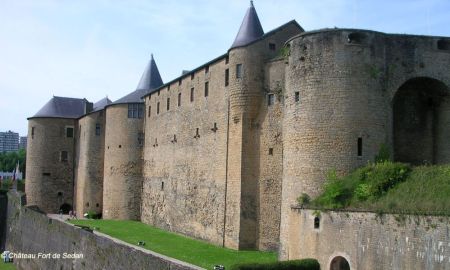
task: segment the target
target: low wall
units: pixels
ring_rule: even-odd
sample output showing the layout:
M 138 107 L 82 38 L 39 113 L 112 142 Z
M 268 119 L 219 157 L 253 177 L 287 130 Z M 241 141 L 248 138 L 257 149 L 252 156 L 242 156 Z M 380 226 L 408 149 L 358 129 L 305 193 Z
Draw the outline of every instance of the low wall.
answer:
M 35 254 L 36 258 L 29 259 L 15 259 L 14 262 L 18 269 L 56 269 L 60 270 L 69 269 L 84 269 L 88 270 L 101 269 L 165 269 L 176 270 L 203 269 L 164 256 L 126 243 L 96 232 L 92 233 L 58 220 L 52 219 L 30 207 L 24 207 L 24 196 L 15 192 L 8 192 L 8 201 L 6 250 L 16 253 L 29 254 Z M 51 258 L 37 258 L 42 253 L 41 257 L 45 257 L 47 253 L 51 256 L 62 256 L 58 259 Z M 73 258 L 62 258 L 65 254 L 72 254 Z
M 450 270 L 450 217 L 444 217 L 380 214 L 364 212 L 335 212 L 331 211 L 323 212 L 312 210 L 293 208 L 290 217 L 289 241 L 288 246 L 288 258 L 283 259 L 315 258 L 319 260 L 322 270 L 335 269 L 344 269 L 330 267 L 334 262 L 345 259 L 349 264 L 351 270 L 374 269 L 398 270 L 405 269 Z
M 7 195 L 5 191 L 0 190 L 0 253 L 4 250 L 5 246 L 6 225 L 6 223 L 7 203 L 8 202 L 7 197 Z

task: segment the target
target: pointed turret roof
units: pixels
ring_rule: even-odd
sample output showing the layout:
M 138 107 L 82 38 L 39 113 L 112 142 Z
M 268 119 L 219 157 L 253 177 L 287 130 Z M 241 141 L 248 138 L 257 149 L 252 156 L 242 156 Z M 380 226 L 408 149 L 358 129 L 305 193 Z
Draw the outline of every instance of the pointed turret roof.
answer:
M 147 94 L 151 93 L 154 90 L 160 87 L 163 83 L 158 69 L 152 53 L 151 58 L 143 74 L 135 91 L 119 99 L 111 104 L 134 103 L 138 103 L 143 102 L 142 97 Z
M 231 47 L 232 48 L 244 46 L 259 38 L 264 35 L 264 32 L 253 4 L 253 1 L 250 1 L 250 6 L 247 11 L 241 25 L 238 33 Z
M 107 97 L 104 98 L 94 103 L 93 107 L 93 111 L 98 111 L 104 109 L 104 107 L 112 103 L 112 101 Z

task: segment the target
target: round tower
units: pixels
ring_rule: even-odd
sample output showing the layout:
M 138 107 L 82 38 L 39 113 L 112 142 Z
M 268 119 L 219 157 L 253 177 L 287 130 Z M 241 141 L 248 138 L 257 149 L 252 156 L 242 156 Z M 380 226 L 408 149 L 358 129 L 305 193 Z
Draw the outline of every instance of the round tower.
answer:
M 61 210 L 66 213 L 72 209 L 73 205 L 73 197 L 74 173 L 73 169 L 74 157 L 74 147 L 77 134 L 76 119 L 85 113 L 89 108 L 90 104 L 84 99 L 79 99 L 60 97 L 53 97 L 37 114 L 32 117 L 28 118 L 28 135 L 26 176 L 27 174 L 25 189 L 28 205 L 36 205 L 43 211 L 49 213 L 57 213 Z
M 144 126 L 145 112 L 144 103 L 141 97 L 162 85 L 162 81 L 155 62 L 152 56 L 150 61 L 142 76 L 137 88 L 135 91 L 116 101 L 106 107 L 105 149 L 104 168 L 103 205 L 103 218 L 108 219 L 124 219 L 139 220 L 140 216 L 142 181 L 142 169 L 144 137 Z
M 373 160 L 382 145 L 388 142 L 388 125 L 389 101 L 385 98 L 384 81 L 384 50 L 383 35 L 375 32 L 331 29 L 317 32 L 308 32 L 294 38 L 288 43 L 290 47 L 289 63 L 286 69 L 286 87 L 283 124 L 283 175 L 281 221 L 281 242 L 280 257 L 286 259 L 287 253 L 288 226 L 291 205 L 296 204 L 296 199 L 304 192 L 313 198 L 319 195 L 325 182 L 327 173 L 334 171 L 340 175 L 348 172 Z
M 84 213 L 91 212 L 98 214 L 102 214 L 103 198 L 103 180 L 104 158 L 105 132 L 105 128 L 106 118 L 104 114 L 104 107 L 112 103 L 107 97 L 94 104 L 93 112 L 89 113 L 78 120 L 79 141 L 76 147 L 76 155 L 78 158 L 75 168 L 75 191 L 76 205 L 75 209 L 78 217 L 83 217 Z

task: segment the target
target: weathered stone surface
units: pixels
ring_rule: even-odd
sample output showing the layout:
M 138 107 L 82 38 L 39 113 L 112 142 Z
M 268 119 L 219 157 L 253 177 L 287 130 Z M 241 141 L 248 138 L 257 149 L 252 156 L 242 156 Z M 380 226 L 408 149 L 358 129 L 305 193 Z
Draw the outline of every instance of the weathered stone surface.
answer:
M 450 269 L 450 237 L 448 233 L 450 229 L 449 217 L 418 216 L 380 214 L 363 212 L 322 212 L 314 210 L 298 209 L 291 209 L 290 215 L 291 219 L 288 250 L 284 259 L 315 258 L 319 260 L 322 269 L 331 269 L 330 265 L 333 259 L 339 256 L 343 257 L 349 262 L 351 269 L 377 269 L 384 270 L 425 269 L 446 270 Z M 320 228 L 314 229 L 314 220 L 319 213 L 320 217 Z
M 22 205 L 20 195 L 13 193 L 9 193 L 8 213 L 7 250 L 15 253 L 36 254 L 40 253 L 62 254 L 83 254 L 83 258 L 75 259 L 15 259 L 14 263 L 18 269 L 34 270 L 41 269 L 72 269 L 76 270 L 127 269 L 184 270 L 200 270 L 201 268 L 128 244 L 100 233 L 92 233 L 55 219 L 50 218 L 29 208 Z

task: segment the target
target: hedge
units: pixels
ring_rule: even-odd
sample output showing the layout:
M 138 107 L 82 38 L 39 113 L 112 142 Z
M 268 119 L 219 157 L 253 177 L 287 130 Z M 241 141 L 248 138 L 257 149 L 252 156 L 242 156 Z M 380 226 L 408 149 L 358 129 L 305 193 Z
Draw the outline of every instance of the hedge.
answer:
M 268 263 L 254 263 L 236 264 L 230 267 L 231 270 L 320 270 L 320 266 L 319 262 L 315 259 L 304 259 L 300 260 L 296 260 Z

